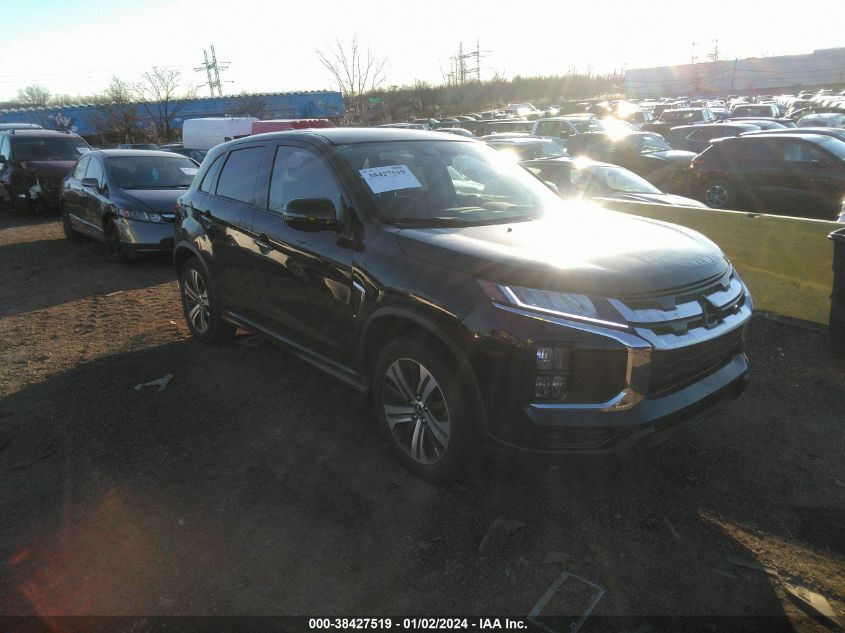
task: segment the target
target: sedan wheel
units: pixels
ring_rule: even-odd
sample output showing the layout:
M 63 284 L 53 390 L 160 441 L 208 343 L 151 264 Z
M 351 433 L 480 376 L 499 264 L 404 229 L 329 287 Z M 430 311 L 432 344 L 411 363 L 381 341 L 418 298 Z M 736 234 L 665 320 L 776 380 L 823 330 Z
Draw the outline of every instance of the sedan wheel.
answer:
M 122 245 L 118 228 L 113 220 L 109 220 L 106 224 L 104 230 L 104 238 L 106 254 L 112 260 L 125 264 L 128 260 L 128 256 Z

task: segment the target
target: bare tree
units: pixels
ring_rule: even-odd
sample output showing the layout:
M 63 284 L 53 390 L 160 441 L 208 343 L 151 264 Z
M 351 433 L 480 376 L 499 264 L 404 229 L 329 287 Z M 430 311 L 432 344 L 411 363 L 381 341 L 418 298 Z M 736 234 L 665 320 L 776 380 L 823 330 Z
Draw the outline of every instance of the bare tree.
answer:
M 147 140 L 147 135 L 141 126 L 141 120 L 136 90 L 131 84 L 117 77 L 113 77 L 107 89 L 96 100 L 102 105 L 95 110 L 90 121 L 93 127 L 99 130 L 101 134 L 109 136 L 122 143 L 137 143 Z
M 25 106 L 45 106 L 50 102 L 51 93 L 48 89 L 42 86 L 33 84 L 19 90 L 16 100 L 17 104 Z
M 196 88 L 187 86 L 181 94 L 182 80 L 180 71 L 157 66 L 153 66 L 151 70 L 143 74 L 141 82 L 136 86 L 136 92 L 140 96 L 144 110 L 149 118 L 153 128 L 153 132 L 158 142 L 167 143 L 174 139 L 176 130 L 174 120 L 185 105 L 185 100 L 192 98 L 196 95 Z
M 357 35 L 354 35 L 347 49 L 337 39 L 334 47 L 329 47 L 327 53 L 315 48 L 318 59 L 321 63 L 332 75 L 339 85 L 347 107 L 355 111 L 359 120 L 366 120 L 366 94 L 374 90 L 386 80 L 385 68 L 387 61 L 386 57 L 380 58 L 374 56 L 368 45 L 365 51 L 359 46 Z
M 269 108 L 267 101 L 260 95 L 256 95 L 242 92 L 233 113 L 235 116 L 244 117 L 252 116 L 260 119 L 264 119 L 268 118 Z

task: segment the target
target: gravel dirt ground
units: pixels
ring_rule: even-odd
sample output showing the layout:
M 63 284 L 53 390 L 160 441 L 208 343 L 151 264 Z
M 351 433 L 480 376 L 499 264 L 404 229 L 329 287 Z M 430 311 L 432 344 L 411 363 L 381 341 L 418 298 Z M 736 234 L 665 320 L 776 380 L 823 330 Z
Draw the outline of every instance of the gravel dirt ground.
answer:
M 797 630 L 828 630 L 823 622 L 808 618 L 783 589 L 784 580 L 824 595 L 839 614 L 845 611 L 845 361 L 832 359 L 824 334 L 755 317 L 748 344 L 754 379 L 743 397 L 713 419 L 642 457 L 620 464 L 490 464 L 462 482 L 437 487 L 414 478 L 391 456 L 364 398 L 281 349 L 243 335 L 229 345 L 204 346 L 189 339 L 169 259 L 151 259 L 124 265 L 107 262 L 96 244 L 66 242 L 55 218 L 0 217 L 0 615 L 79 615 L 246 615 L 527 614 L 558 575 L 567 570 L 606 589 L 595 616 L 787 615 Z M 478 551 L 487 530 L 498 517 L 524 523 L 524 527 Z M 569 615 L 583 612 L 589 596 L 561 592 L 552 608 Z M 168 374 L 174 376 L 164 392 L 133 386 Z M 732 564 L 729 557 L 771 567 L 771 574 Z

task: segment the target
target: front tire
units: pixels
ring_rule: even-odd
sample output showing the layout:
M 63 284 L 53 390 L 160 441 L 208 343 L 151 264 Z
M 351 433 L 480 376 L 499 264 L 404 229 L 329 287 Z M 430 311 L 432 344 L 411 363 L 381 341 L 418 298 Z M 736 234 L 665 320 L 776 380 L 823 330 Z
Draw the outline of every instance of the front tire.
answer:
M 120 263 L 128 263 L 129 257 L 121 242 L 119 230 L 113 218 L 106 221 L 104 229 L 104 240 L 106 256 L 112 261 Z
M 179 280 L 180 292 L 185 319 L 193 337 L 204 343 L 222 342 L 231 339 L 235 332 L 234 326 L 222 320 L 220 305 L 209 279 L 208 274 L 196 258 L 191 258 L 184 263 Z
M 61 210 L 61 216 L 63 232 L 67 240 L 72 241 L 79 241 L 82 239 L 82 235 L 74 229 L 73 229 L 71 221 L 68 213 L 63 204 Z
M 374 367 L 372 389 L 373 403 L 380 426 L 394 453 L 406 468 L 423 478 L 432 481 L 442 481 L 453 477 L 469 464 L 469 453 L 474 435 L 475 419 L 466 385 L 455 370 L 455 362 L 429 342 L 415 339 L 395 339 L 381 351 Z

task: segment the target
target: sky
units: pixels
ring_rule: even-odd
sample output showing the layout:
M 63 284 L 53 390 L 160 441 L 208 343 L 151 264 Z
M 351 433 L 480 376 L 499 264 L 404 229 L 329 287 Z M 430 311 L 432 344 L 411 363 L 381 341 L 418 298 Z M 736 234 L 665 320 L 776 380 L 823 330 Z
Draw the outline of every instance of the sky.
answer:
M 843 14 L 841 0 L 806 0 L 798 5 L 777 0 L 770 5 L 717 0 L 592 1 L 549 0 L 522 4 L 512 1 L 375 0 L 302 2 L 243 0 L 0 0 L 0 100 L 13 99 L 22 86 L 41 84 L 54 94 L 85 95 L 101 93 L 113 75 L 134 82 L 154 64 L 180 70 L 185 86 L 196 86 L 199 95 L 208 95 L 205 74 L 193 70 L 203 62 L 203 50 L 214 44 L 219 60 L 231 63 L 221 77 L 225 93 L 337 89 L 329 72 L 320 65 L 314 49 L 327 50 L 337 40 L 348 43 L 353 36 L 387 61 L 385 86 L 410 84 L 417 80 L 440 84 L 460 43 L 472 50 L 480 40 L 482 79 L 494 76 L 565 74 L 569 71 L 608 73 L 632 68 L 689 63 L 693 54 L 704 60 L 718 42 L 720 58 L 809 53 L 816 49 L 845 46 L 840 19 L 823 19 Z

